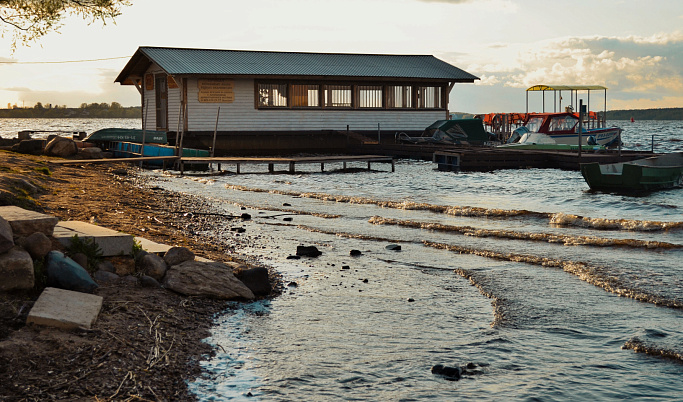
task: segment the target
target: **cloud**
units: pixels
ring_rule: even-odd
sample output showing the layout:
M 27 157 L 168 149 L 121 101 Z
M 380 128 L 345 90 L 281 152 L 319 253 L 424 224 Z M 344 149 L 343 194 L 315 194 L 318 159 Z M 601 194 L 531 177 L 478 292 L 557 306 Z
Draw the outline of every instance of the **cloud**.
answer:
M 483 78 L 474 85 L 505 87 L 524 89 L 537 84 L 565 84 L 603 85 L 609 88 L 607 103 L 624 106 L 632 102 L 639 105 L 647 104 L 649 108 L 660 103 L 669 107 L 678 102 L 678 106 L 683 106 L 683 34 L 676 32 L 648 37 L 629 36 L 625 37 L 576 37 L 564 38 L 530 44 L 491 45 L 479 53 L 465 56 L 450 54 L 444 58 L 463 68 L 467 71 Z

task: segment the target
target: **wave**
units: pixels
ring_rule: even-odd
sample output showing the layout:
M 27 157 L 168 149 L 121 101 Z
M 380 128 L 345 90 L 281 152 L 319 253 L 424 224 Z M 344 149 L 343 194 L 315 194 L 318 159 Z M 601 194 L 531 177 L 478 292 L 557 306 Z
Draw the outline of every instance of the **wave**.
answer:
M 561 243 L 567 246 L 574 246 L 578 245 L 600 247 L 615 247 L 613 246 L 648 249 L 668 249 L 683 248 L 683 245 L 656 241 L 647 241 L 632 239 L 615 239 L 603 238 L 592 236 L 578 236 L 542 233 L 517 232 L 517 231 L 485 229 L 480 229 L 468 226 L 457 226 L 426 222 L 403 220 L 398 220 L 374 216 L 368 220 L 370 223 L 380 225 L 393 225 L 453 233 L 459 233 L 463 235 L 485 238 L 486 237 L 492 237 L 505 239 L 524 240 L 552 243 Z
M 227 189 L 239 191 L 276 194 L 304 198 L 343 203 L 369 205 L 374 205 L 378 207 L 405 210 L 426 211 L 454 216 L 500 218 L 524 217 L 543 218 L 548 219 L 550 225 L 567 227 L 571 226 L 603 230 L 618 230 L 651 232 L 656 231 L 666 231 L 676 229 L 683 229 L 683 222 L 668 222 L 619 219 L 593 218 L 561 213 L 553 213 L 524 210 L 489 208 L 466 206 L 454 206 L 438 205 L 408 201 L 400 201 L 380 200 L 364 197 L 337 195 L 322 193 L 290 191 L 270 189 L 254 188 L 240 185 L 224 184 Z
M 641 353 L 653 356 L 676 360 L 683 363 L 683 352 L 672 350 L 661 347 L 645 342 L 637 337 L 633 337 L 625 343 L 622 347 L 623 350 L 630 349 L 637 353 Z

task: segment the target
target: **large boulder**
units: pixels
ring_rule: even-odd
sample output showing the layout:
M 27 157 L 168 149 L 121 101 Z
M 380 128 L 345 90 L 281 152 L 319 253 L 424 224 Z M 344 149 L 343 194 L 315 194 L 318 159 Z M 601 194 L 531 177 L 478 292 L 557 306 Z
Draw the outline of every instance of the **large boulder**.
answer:
M 10 250 L 15 246 L 13 239 L 13 232 L 10 224 L 5 219 L 0 216 L 0 254 Z
M 267 269 L 262 267 L 253 268 L 237 271 L 235 275 L 242 282 L 257 296 L 266 296 L 271 293 L 272 288 L 270 283 Z
M 18 153 L 39 155 L 43 152 L 43 148 L 46 142 L 44 139 L 25 139 L 16 144 L 12 146 L 12 151 Z
M 142 272 L 146 275 L 151 277 L 158 281 L 161 281 L 165 275 L 168 267 L 164 259 L 157 255 L 152 253 L 148 253 L 141 257 L 138 263 L 138 266 Z
M 85 269 L 73 260 L 67 257 L 62 253 L 58 251 L 50 251 L 46 257 L 45 264 L 47 275 L 47 285 L 51 287 L 87 293 L 93 293 L 98 286 Z
M 78 148 L 76 144 L 72 139 L 64 137 L 57 136 L 48 142 L 45 148 L 44 153 L 49 156 L 67 157 L 75 155 L 78 153 Z
M 0 291 L 27 289 L 31 289 L 34 285 L 35 278 L 34 275 L 33 261 L 29 253 L 24 250 L 19 246 L 15 246 L 4 254 L 0 254 Z
M 166 251 L 163 258 L 169 266 L 176 265 L 186 261 L 191 261 L 195 259 L 195 255 L 192 251 L 185 247 L 179 247 L 172 247 L 167 251 Z
M 255 298 L 253 292 L 243 283 L 236 278 L 232 272 L 231 268 L 227 266 L 220 266 L 214 263 L 195 261 L 187 261 L 170 267 L 166 273 L 163 283 L 163 287 L 188 296 L 202 296 L 228 300 L 239 299 L 244 299 L 251 300 Z

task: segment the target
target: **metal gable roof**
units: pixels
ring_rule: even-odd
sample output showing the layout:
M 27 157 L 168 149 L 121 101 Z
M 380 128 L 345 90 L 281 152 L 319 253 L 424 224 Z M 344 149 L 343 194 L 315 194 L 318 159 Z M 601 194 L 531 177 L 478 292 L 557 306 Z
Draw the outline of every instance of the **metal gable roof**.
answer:
M 122 82 L 131 75 L 141 76 L 144 71 L 138 71 L 147 63 L 141 62 L 145 59 L 155 63 L 170 75 L 237 75 L 260 76 L 317 76 L 344 77 L 429 79 L 462 82 L 472 82 L 479 78 L 430 55 L 392 55 L 307 53 L 221 50 L 145 47 L 140 47 L 117 78 L 115 82 Z

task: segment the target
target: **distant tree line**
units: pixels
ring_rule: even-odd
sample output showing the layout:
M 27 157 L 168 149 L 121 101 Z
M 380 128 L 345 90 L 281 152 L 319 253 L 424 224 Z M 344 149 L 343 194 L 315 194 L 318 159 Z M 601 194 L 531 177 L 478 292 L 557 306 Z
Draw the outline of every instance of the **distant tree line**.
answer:
M 629 120 L 632 118 L 635 120 L 683 120 L 683 108 L 663 108 L 659 109 L 645 109 L 623 110 L 619 110 L 607 111 L 607 120 Z
M 15 105 L 7 109 L 0 109 L 0 118 L 141 118 L 141 109 L 139 106 L 133 107 L 124 107 L 117 102 L 107 103 L 84 103 L 78 108 L 69 108 L 65 106 L 54 105 L 48 104 L 44 105 L 39 101 L 34 107 L 19 107 Z

